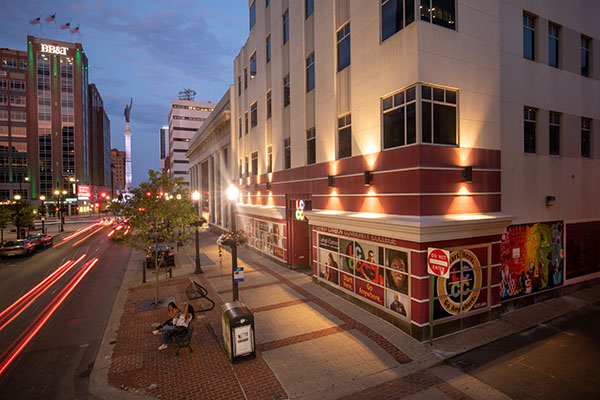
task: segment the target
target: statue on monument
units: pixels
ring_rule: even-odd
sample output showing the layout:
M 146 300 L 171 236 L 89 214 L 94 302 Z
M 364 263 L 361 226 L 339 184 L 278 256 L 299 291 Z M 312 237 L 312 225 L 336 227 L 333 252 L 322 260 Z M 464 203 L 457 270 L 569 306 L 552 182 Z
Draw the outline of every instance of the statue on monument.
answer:
M 127 106 L 126 104 L 124 111 L 124 115 L 127 123 L 128 122 L 129 124 L 130 120 L 130 114 L 132 106 L 132 102 L 133 100 L 134 99 L 130 98 L 130 104 Z

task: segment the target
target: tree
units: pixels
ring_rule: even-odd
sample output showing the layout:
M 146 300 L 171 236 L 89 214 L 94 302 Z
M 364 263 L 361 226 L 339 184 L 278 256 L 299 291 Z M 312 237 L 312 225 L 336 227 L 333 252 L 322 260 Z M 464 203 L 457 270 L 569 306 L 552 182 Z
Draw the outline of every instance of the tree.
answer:
M 3 205 L 1 206 L 0 207 L 0 245 L 2 245 L 4 241 L 3 238 L 3 232 L 5 228 L 7 228 L 8 225 L 10 221 L 10 212 L 9 205 Z
M 183 178 L 170 178 L 167 174 L 148 170 L 149 179 L 131 191 L 132 196 L 123 204 L 111 206 L 111 211 L 120 213 L 123 217 L 128 219 L 131 229 L 129 235 L 120 235 L 125 244 L 135 249 L 146 251 L 151 244 L 158 246 L 186 239 L 185 228 L 202 221 L 204 219 L 197 215 L 195 208 L 190 199 L 188 187 L 183 184 Z M 156 283 L 155 304 L 158 304 L 159 284 L 158 276 L 159 272 L 158 252 L 155 261 Z
M 8 215 L 8 223 L 9 223 L 17 227 L 24 228 L 33 226 L 33 221 L 34 217 L 35 207 L 31 206 L 28 202 L 14 202 L 14 203 L 2 206 L 7 210 L 5 211 Z M 17 238 L 21 234 L 17 231 Z

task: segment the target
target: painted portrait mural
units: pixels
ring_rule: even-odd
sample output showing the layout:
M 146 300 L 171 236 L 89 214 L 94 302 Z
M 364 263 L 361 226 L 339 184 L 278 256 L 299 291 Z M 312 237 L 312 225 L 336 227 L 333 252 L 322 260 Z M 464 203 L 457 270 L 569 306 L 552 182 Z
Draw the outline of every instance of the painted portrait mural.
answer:
M 501 263 L 500 274 L 501 282 L 500 289 L 501 301 L 538 292 L 550 288 L 563 285 L 564 279 L 563 221 L 554 222 L 528 224 L 509 226 L 506 233 L 502 235 L 500 250 L 501 254 L 500 259 Z

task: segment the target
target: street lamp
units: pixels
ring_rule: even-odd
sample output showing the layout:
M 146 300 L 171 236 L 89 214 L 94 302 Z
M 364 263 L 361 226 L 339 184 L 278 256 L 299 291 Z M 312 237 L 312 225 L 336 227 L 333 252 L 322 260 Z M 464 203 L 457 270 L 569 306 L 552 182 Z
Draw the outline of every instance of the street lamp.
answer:
M 20 215 L 21 217 L 20 210 L 20 205 L 21 195 L 17 193 L 14 197 L 16 208 L 16 221 L 17 239 L 21 239 L 20 230 Z
M 45 202 L 46 198 L 43 194 L 39 198 L 41 202 L 42 212 L 41 211 L 42 217 L 41 216 L 42 224 L 42 234 L 45 234 L 45 217 L 46 213 L 44 200 Z
M 232 234 L 235 237 L 236 225 L 234 207 L 239 195 L 239 191 L 234 185 L 230 185 L 226 191 L 226 195 L 230 203 L 229 205 L 230 209 L 230 222 Z M 233 301 L 238 300 L 238 285 L 235 279 L 235 272 L 237 268 L 237 243 L 231 246 L 232 267 L 232 281 Z
M 63 202 L 63 198 L 68 192 L 65 190 L 59 191 L 61 190 L 56 189 L 54 192 L 55 195 L 58 196 L 59 200 L 59 210 L 61 222 L 60 229 L 61 232 L 65 231 L 64 230 L 64 215 Z
M 197 221 L 195 224 L 195 264 L 196 266 L 194 274 L 198 274 L 203 273 L 201 268 L 201 264 L 199 254 L 199 224 Z M 196 210 L 197 215 L 199 215 L 199 206 L 200 194 L 197 190 L 192 193 L 192 198 L 195 204 Z

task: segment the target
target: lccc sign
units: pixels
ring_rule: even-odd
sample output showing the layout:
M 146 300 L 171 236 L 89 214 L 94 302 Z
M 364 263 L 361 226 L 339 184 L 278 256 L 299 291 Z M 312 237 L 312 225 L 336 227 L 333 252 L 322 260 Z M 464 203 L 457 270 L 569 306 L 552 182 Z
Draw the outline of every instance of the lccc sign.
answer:
M 60 55 L 67 55 L 67 52 L 68 48 L 66 47 L 57 46 L 45 44 L 41 44 L 41 51 L 43 52 L 55 54 Z

